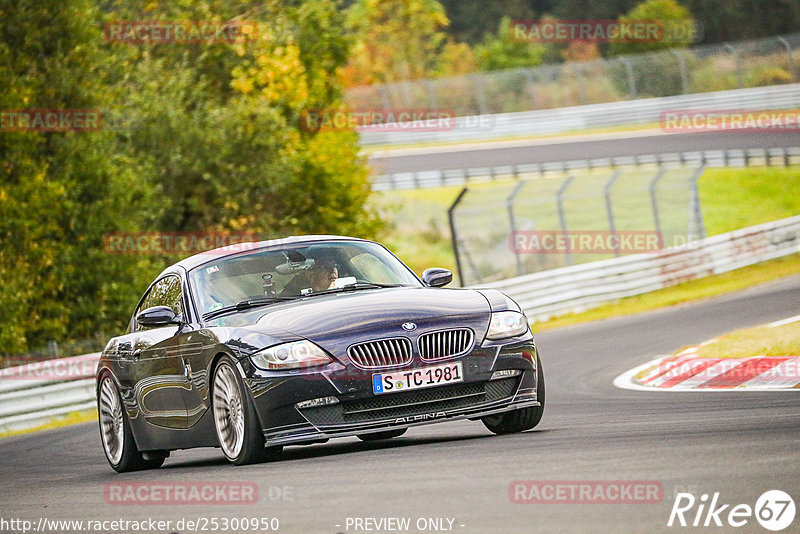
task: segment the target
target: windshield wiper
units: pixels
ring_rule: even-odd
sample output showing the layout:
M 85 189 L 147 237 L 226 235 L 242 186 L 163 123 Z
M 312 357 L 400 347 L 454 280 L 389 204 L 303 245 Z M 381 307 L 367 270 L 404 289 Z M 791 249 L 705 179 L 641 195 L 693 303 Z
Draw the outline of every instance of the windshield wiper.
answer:
M 238 304 L 223 307 L 209 312 L 203 315 L 203 319 L 210 319 L 219 315 L 234 311 L 240 311 L 277 302 L 292 300 L 296 299 L 298 297 L 286 296 L 275 296 L 271 297 L 262 297 L 244 300 L 237 303 Z
M 348 284 L 340 288 L 333 288 L 305 294 L 305 297 L 309 296 L 320 295 L 343 292 L 352 291 L 362 289 L 390 288 L 403 287 L 406 285 L 402 284 L 384 284 L 368 282 L 357 282 L 352 284 Z

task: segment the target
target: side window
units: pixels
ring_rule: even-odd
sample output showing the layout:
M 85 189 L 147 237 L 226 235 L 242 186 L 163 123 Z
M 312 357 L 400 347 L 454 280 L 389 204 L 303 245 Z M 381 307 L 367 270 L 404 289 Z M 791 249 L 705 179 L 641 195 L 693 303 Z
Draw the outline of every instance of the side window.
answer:
M 176 276 L 167 276 L 156 283 L 151 289 L 145 297 L 141 305 L 136 311 L 134 317 L 140 312 L 148 308 L 155 306 L 168 306 L 177 314 L 183 313 L 181 283 L 180 278 Z M 137 325 L 137 331 L 143 328 Z
M 182 304 L 182 295 L 180 278 L 176 276 L 167 276 L 155 284 L 145 300 L 142 309 L 154 306 L 168 306 L 177 314 L 183 313 Z

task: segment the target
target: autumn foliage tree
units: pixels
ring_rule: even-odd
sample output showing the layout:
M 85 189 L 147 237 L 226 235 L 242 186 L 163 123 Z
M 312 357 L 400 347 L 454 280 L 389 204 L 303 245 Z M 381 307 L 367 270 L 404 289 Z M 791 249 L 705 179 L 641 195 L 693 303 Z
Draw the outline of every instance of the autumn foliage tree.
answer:
M 373 237 L 381 223 L 367 205 L 371 192 L 366 164 L 358 155 L 357 135 L 351 131 L 307 132 L 299 121 L 305 110 L 340 106 L 341 98 L 339 72 L 349 57 L 344 15 L 331 0 L 307 0 L 302 2 L 201 0 L 140 2 L 132 0 L 0 0 L 0 110 L 88 108 L 101 110 L 105 123 L 99 132 L 0 132 L 0 300 L 0 353 L 22 353 L 55 341 L 95 340 L 123 330 L 132 308 L 150 280 L 176 257 L 108 254 L 103 239 L 110 232 L 232 231 L 254 233 L 267 238 L 299 233 L 341 233 Z M 206 21 L 254 20 L 259 31 L 240 42 L 148 43 L 107 42 L 102 25 L 119 20 Z

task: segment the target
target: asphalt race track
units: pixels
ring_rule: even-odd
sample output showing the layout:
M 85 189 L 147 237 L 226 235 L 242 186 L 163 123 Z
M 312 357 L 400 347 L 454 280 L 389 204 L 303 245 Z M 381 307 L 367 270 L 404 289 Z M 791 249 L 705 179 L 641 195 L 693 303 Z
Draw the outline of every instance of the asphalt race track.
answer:
M 769 489 L 780 489 L 800 499 L 800 392 L 753 392 L 687 393 L 626 391 L 613 388 L 612 381 L 619 373 L 662 354 L 736 328 L 773 321 L 800 313 L 800 276 L 696 304 L 542 333 L 537 337 L 547 378 L 547 408 L 541 426 L 524 434 L 494 437 L 478 422 L 459 422 L 413 428 L 402 438 L 370 445 L 350 439 L 285 450 L 283 461 L 236 468 L 226 464 L 219 450 L 176 451 L 161 470 L 118 475 L 109 468 L 102 453 L 96 422 L 0 440 L 0 514 L 3 518 L 96 520 L 109 519 L 278 518 L 281 532 L 300 533 L 367 532 L 348 527 L 347 518 L 406 517 L 414 524 L 421 518 L 454 518 L 452 531 L 465 533 L 680 532 L 766 532 L 752 517 L 744 528 L 719 527 L 697 528 L 666 527 L 675 492 L 720 493 L 720 503 L 755 505 L 758 496 Z M 656 504 L 512 504 L 508 487 L 514 480 L 588 480 L 657 481 L 664 486 L 664 499 Z M 259 488 L 259 502 L 237 506 L 106 504 L 104 485 L 119 482 L 176 482 L 255 482 Z M 798 517 L 784 532 L 800 532 Z
M 689 133 L 666 133 L 651 131 L 571 137 L 491 144 L 476 145 L 469 147 L 447 147 L 446 151 L 440 147 L 424 149 L 379 152 L 370 158 L 370 164 L 380 173 L 418 172 L 432 170 L 458 169 L 612 157 L 692 151 L 797 146 L 800 141 L 797 132 L 766 132 L 744 131 Z

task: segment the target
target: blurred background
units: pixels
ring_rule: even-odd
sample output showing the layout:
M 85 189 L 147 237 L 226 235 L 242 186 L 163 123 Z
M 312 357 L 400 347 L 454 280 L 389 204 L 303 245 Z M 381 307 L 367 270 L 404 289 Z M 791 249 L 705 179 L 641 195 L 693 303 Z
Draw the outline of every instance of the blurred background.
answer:
M 61 356 L 99 350 L 107 338 L 123 331 L 138 298 L 161 269 L 186 255 L 177 253 L 116 253 L 108 249 L 106 236 L 146 232 L 256 235 L 263 240 L 295 234 L 342 234 L 380 240 L 418 273 L 430 266 L 458 269 L 452 224 L 460 224 L 473 267 L 465 282 L 477 283 L 567 265 L 569 258 L 513 257 L 506 244 L 512 223 L 530 229 L 532 211 L 543 214 L 537 223 L 559 226 L 557 195 L 571 174 L 566 170 L 520 169 L 518 165 L 586 158 L 580 147 L 566 148 L 564 157 L 536 144 L 549 136 L 613 135 L 658 129 L 658 118 L 611 106 L 641 100 L 786 86 L 773 107 L 798 108 L 800 1 L 718 0 L 493 0 L 229 0 L 143 1 L 125 0 L 0 0 L 0 111 L 86 109 L 102 113 L 102 127 L 94 131 L 46 131 L 3 124 L 0 139 L 0 355 Z M 733 166 L 727 159 L 707 171 L 703 160 L 660 181 L 662 225 L 672 225 L 671 236 L 703 237 L 800 213 L 800 172 L 788 154 L 776 164 L 765 151 L 756 167 L 745 157 Z M 584 216 L 608 231 L 607 198 L 614 197 L 618 224 L 627 215 L 633 228 L 654 230 L 650 185 L 661 168 L 657 159 L 654 167 L 625 172 L 615 178 L 616 193 L 604 196 L 613 168 L 584 171 L 565 191 L 564 219 Z M 444 109 L 458 117 L 481 116 L 492 118 L 458 140 L 465 127 L 430 138 L 372 136 L 356 128 L 306 128 L 301 123 L 309 111 L 328 109 Z M 669 20 L 693 29 L 688 38 L 648 42 L 526 42 L 513 36 L 514 20 Z M 236 38 L 206 38 L 192 42 L 133 42 L 113 38 L 108 27 L 128 21 L 204 21 L 215 24 L 243 24 L 249 29 Z M 588 124 L 555 116 L 544 130 L 541 119 L 519 118 L 521 126 L 502 134 L 493 128 L 505 115 L 595 105 L 615 119 Z M 473 163 L 424 160 L 432 155 L 475 151 L 466 142 L 520 142 L 525 157 L 485 153 Z M 788 147 L 795 132 L 730 142 L 725 149 Z M 452 220 L 447 214 L 469 180 L 466 169 L 510 165 L 506 176 L 482 172 Z M 771 106 L 759 91 L 723 101 L 725 105 Z M 647 145 L 640 153 L 683 152 L 681 148 Z M 418 172 L 439 172 L 437 181 L 420 185 Z M 446 181 L 446 169 L 460 169 L 462 178 Z M 403 168 L 402 156 L 423 158 Z M 509 218 L 507 200 L 513 192 L 516 200 Z M 595 157 L 614 156 L 603 148 Z

